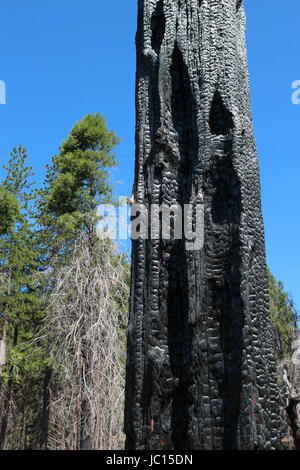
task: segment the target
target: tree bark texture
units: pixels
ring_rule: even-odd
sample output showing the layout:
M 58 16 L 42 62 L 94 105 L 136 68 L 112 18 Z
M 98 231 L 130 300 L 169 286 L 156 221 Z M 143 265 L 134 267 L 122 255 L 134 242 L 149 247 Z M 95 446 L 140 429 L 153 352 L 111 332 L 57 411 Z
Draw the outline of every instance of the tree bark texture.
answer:
M 202 204 L 204 208 L 204 248 L 192 251 L 187 249 L 185 240 L 133 240 L 131 298 L 128 338 L 125 425 L 126 449 L 155 450 L 234 449 L 269 449 L 280 448 L 276 377 L 269 312 L 268 280 L 266 271 L 264 229 L 261 210 L 259 166 L 252 121 L 245 39 L 245 16 L 242 0 L 138 0 L 136 103 L 136 151 L 134 201 L 148 207 L 152 204 Z

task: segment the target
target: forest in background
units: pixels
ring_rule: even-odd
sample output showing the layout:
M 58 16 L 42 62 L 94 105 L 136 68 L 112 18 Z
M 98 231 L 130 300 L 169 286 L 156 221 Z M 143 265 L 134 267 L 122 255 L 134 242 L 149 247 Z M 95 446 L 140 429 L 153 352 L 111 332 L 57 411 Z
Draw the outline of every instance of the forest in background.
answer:
M 75 125 L 46 168 L 46 177 L 42 189 L 35 186 L 33 168 L 27 165 L 27 151 L 21 146 L 13 149 L 8 165 L 3 167 L 0 184 L 0 438 L 0 449 L 37 449 L 74 450 L 85 449 L 116 450 L 124 447 L 123 415 L 126 351 L 126 332 L 130 282 L 130 263 L 128 257 L 102 232 L 97 231 L 98 221 L 97 208 L 102 202 L 115 204 L 109 170 L 117 164 L 115 152 L 119 139 L 113 130 L 108 130 L 103 115 L 87 115 Z M 300 402 L 296 384 L 300 374 L 292 359 L 295 342 L 298 338 L 297 315 L 291 297 L 285 292 L 283 284 L 269 272 L 270 306 L 280 391 L 283 444 L 287 449 L 299 446 L 299 430 L 296 413 Z

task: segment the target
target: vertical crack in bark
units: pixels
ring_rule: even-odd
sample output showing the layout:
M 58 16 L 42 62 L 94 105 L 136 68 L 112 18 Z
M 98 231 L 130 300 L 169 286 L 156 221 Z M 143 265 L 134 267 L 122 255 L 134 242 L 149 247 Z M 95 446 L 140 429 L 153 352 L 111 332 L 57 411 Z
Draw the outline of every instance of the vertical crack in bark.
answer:
M 241 7 L 243 3 L 243 0 L 237 0 L 236 5 L 236 11 L 238 11 Z
M 164 13 L 163 8 L 163 0 L 159 0 L 152 15 L 151 22 L 151 29 L 152 33 L 151 38 L 151 42 L 152 48 L 158 56 L 165 34 L 165 30 L 166 22 Z
M 220 93 L 216 91 L 213 99 L 211 108 L 210 113 L 209 123 L 211 132 L 213 135 L 224 136 L 228 135 L 229 133 L 233 133 L 234 126 L 233 117 L 232 113 L 224 106 Z

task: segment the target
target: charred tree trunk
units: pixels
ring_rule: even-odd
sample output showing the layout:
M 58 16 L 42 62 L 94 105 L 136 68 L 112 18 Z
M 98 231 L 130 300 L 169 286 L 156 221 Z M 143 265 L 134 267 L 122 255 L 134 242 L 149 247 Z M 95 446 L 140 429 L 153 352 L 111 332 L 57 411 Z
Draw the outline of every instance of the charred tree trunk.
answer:
M 188 250 L 185 239 L 133 240 L 131 300 L 128 339 L 125 426 L 127 449 L 170 449 L 183 450 L 206 449 L 270 449 L 279 447 L 276 374 L 269 314 L 268 279 L 266 270 L 264 232 L 261 208 L 259 166 L 252 122 L 245 40 L 245 14 L 241 0 L 138 0 L 136 111 L 136 152 L 134 201 L 149 208 L 151 204 L 181 204 L 202 205 L 204 212 L 204 246 L 200 249 Z
M 40 424 L 40 441 L 39 446 L 40 450 L 47 450 L 48 442 L 49 421 L 50 415 L 51 394 L 51 390 L 50 386 L 53 373 L 52 367 L 47 366 L 44 373 L 43 394 L 43 405 Z

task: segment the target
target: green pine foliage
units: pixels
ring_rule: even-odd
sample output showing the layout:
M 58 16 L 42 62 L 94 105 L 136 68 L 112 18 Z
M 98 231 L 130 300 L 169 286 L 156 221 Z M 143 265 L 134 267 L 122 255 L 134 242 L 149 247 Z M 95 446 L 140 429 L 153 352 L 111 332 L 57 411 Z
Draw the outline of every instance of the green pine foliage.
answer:
M 8 191 L 1 185 L 0 188 L 0 235 L 4 235 L 10 230 L 16 219 L 16 218 L 20 211 L 20 205 L 17 199 L 13 194 Z
M 273 333 L 276 358 L 280 360 L 284 358 L 289 358 L 291 354 L 291 345 L 295 338 L 295 334 L 297 330 L 297 313 L 294 308 L 292 300 L 288 294 L 284 290 L 284 286 L 281 281 L 277 281 L 270 271 L 268 269 L 269 282 L 270 304 L 270 309 Z
M 88 233 L 93 233 L 97 219 L 96 210 L 100 203 L 112 202 L 112 186 L 109 180 L 109 169 L 116 165 L 116 157 L 113 150 L 120 140 L 113 131 L 107 129 L 104 117 L 97 113 L 95 115 L 89 114 L 75 124 L 68 137 L 62 144 L 59 154 L 54 156 L 52 160 L 51 175 L 49 179 L 51 185 L 47 197 L 46 203 L 50 212 L 57 216 L 62 227 L 69 232 L 84 228 Z

